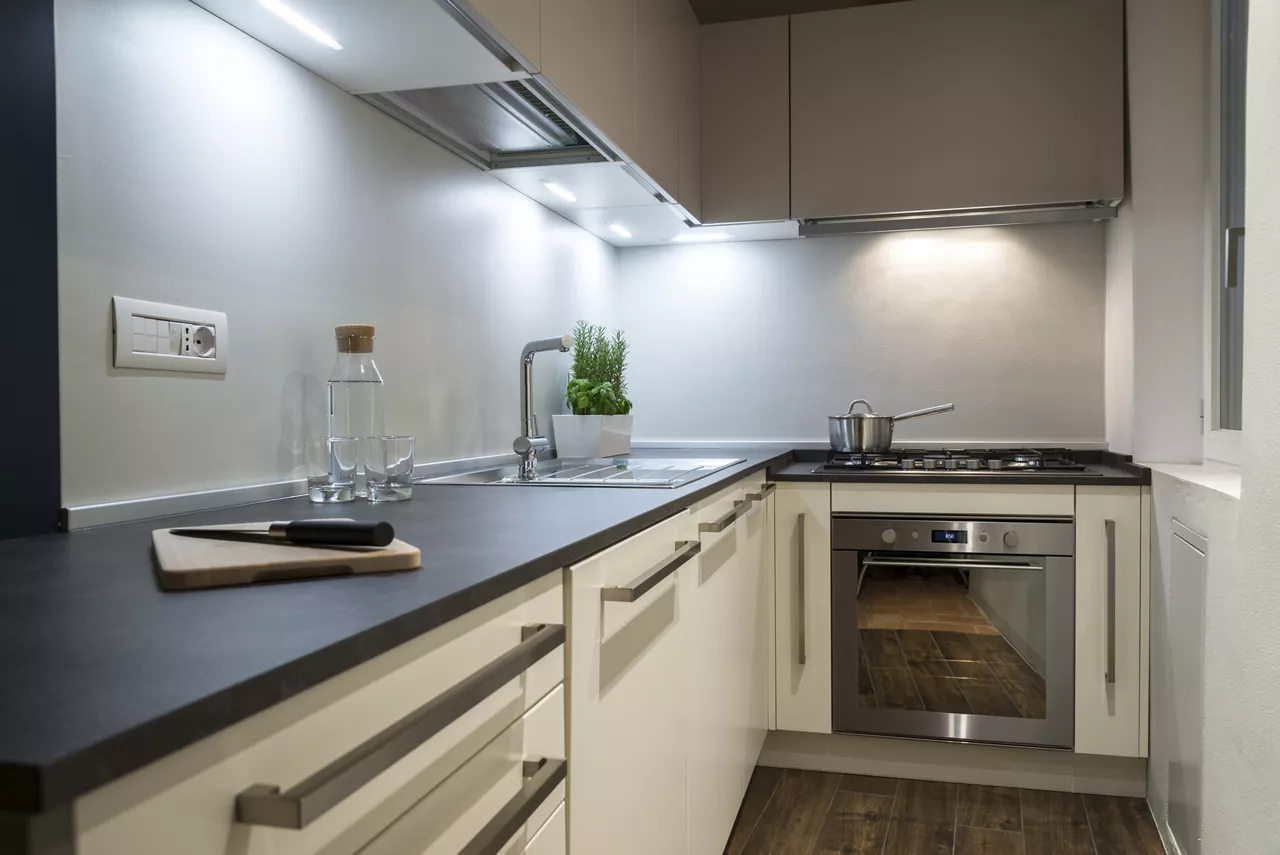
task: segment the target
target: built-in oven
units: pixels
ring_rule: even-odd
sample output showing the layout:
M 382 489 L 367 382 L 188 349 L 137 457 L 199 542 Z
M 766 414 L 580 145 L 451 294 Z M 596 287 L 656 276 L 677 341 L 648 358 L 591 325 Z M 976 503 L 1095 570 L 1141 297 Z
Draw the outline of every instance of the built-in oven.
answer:
M 872 516 L 836 514 L 832 521 L 832 728 L 837 732 L 1060 748 L 1071 748 L 1074 736 L 1074 523 L 1070 517 L 966 517 L 961 519 L 919 515 Z

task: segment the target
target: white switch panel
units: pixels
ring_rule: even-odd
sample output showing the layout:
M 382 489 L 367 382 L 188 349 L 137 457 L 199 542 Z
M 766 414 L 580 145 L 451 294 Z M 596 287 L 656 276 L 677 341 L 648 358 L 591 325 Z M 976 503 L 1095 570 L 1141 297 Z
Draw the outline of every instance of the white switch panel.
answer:
M 227 317 L 224 313 L 113 296 L 114 331 L 115 335 L 114 367 L 221 374 L 226 374 L 229 351 L 229 337 Z

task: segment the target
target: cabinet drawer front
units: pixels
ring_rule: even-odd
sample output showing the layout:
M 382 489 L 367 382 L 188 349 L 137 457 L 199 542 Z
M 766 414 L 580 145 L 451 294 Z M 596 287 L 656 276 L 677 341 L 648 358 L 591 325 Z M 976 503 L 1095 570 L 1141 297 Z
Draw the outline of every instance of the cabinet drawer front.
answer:
M 531 771 L 525 762 L 540 759 L 554 764 L 565 761 L 565 725 L 563 685 L 558 687 L 524 716 L 483 747 L 479 752 L 417 803 L 361 851 L 359 855 L 454 855 L 485 834 L 490 823 L 507 807 L 528 800 L 522 790 Z M 512 841 L 521 841 L 513 851 L 521 851 L 564 801 L 565 785 L 562 779 L 549 793 L 533 801 L 533 811 L 500 852 L 512 851 Z
M 522 845 L 523 838 L 522 834 L 517 834 L 504 852 L 504 855 L 551 855 L 567 855 L 567 826 L 565 805 L 561 804 L 538 832 L 533 837 L 526 846 Z
M 832 511 L 838 513 L 914 513 L 983 514 L 1073 516 L 1075 507 L 1075 491 L 1071 485 L 1020 485 L 867 483 L 863 484 L 834 484 L 832 491 Z
M 298 830 L 235 823 L 237 796 L 255 785 L 274 785 L 288 791 L 338 759 L 359 748 L 521 644 L 526 625 L 564 623 L 562 573 L 554 573 L 76 801 L 75 814 L 79 855 L 171 855 L 224 855 L 228 839 L 235 841 L 238 855 L 351 852 L 367 842 L 564 680 L 563 648 L 552 651 L 435 734 Z

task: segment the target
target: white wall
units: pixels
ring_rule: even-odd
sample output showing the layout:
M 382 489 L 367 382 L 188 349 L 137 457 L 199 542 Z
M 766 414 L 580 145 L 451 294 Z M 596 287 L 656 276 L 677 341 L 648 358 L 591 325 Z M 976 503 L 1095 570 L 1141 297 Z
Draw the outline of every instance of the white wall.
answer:
M 299 438 L 324 425 L 324 384 L 334 360 L 333 325 L 347 321 L 377 325 L 376 359 L 388 384 L 388 430 L 417 435 L 419 461 L 508 451 L 518 428 L 518 353 L 524 341 L 566 333 L 579 315 L 610 324 L 616 257 L 613 249 L 185 0 L 58 0 L 60 303 L 63 500 L 69 505 L 284 479 L 294 470 Z M 228 312 L 233 354 L 226 378 L 111 369 L 110 298 L 115 294 Z M 539 357 L 539 398 L 544 418 L 557 408 L 567 356 Z
M 1280 577 L 1276 555 L 1276 523 L 1280 516 L 1280 339 L 1280 206 L 1280 62 L 1280 3 L 1251 3 L 1247 92 L 1245 319 L 1243 406 L 1243 470 L 1238 563 L 1229 576 L 1218 581 L 1209 597 L 1206 642 L 1205 853 L 1269 853 L 1277 851 L 1276 805 L 1280 803 Z
M 843 412 L 853 398 L 866 397 L 882 413 L 893 414 L 954 400 L 956 412 L 899 424 L 895 441 L 1016 441 L 1043 444 L 1103 441 L 1105 435 L 1103 389 L 1104 238 L 1102 225 L 1086 223 L 621 250 L 620 312 L 634 351 L 630 376 L 637 439 L 653 441 L 707 440 L 826 441 L 827 415 Z

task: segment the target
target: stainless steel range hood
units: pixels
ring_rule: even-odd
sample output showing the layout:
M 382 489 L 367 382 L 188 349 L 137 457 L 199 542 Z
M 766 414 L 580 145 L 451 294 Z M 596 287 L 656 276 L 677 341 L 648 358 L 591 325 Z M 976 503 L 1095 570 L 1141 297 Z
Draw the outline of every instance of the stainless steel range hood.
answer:
M 798 232 L 802 237 L 963 228 L 970 227 L 1094 221 L 1116 218 L 1118 203 L 1102 202 L 1082 202 L 1059 205 L 1032 206 L 902 213 L 845 218 L 801 220 Z
M 493 169 L 564 164 L 596 163 L 617 160 L 617 155 L 600 134 L 539 75 L 523 79 L 491 83 L 366 94 L 361 97 L 482 169 Z

